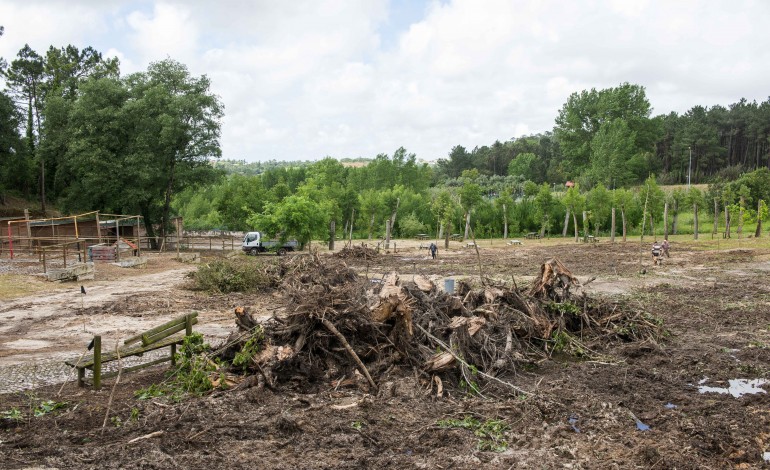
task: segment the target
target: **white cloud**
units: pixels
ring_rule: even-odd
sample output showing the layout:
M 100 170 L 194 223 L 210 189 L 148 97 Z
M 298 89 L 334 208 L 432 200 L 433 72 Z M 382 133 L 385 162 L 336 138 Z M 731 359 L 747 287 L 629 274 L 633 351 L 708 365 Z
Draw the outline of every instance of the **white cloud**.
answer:
M 573 91 L 614 86 L 627 81 L 645 86 L 656 113 L 683 112 L 693 105 L 726 105 L 742 98 L 767 99 L 766 77 L 770 75 L 770 33 L 760 20 L 770 16 L 770 3 L 761 0 L 711 1 L 622 0 L 544 1 L 474 0 L 424 1 L 422 8 L 412 8 L 413 22 L 387 16 L 397 9 L 386 0 L 294 0 L 287 2 L 241 0 L 213 3 L 205 0 L 141 2 L 81 0 L 36 2 L 0 0 L 0 21 L 8 33 L 0 39 L 0 54 L 10 59 L 26 41 L 42 53 L 50 45 L 91 45 L 121 59 L 123 73 L 145 69 L 149 61 L 171 57 L 187 64 L 192 73 L 210 75 L 214 92 L 220 95 L 226 107 L 222 141 L 225 157 L 253 159 L 306 159 L 327 156 L 370 156 L 404 147 L 425 159 L 444 157 L 455 144 L 471 148 L 528 133 L 550 130 L 559 109 Z

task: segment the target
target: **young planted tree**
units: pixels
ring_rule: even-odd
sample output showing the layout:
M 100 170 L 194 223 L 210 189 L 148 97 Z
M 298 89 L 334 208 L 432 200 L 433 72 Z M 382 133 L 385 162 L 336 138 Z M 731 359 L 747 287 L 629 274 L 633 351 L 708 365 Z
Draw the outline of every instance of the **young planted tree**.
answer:
M 586 197 L 587 205 L 590 211 L 594 227 L 594 236 L 598 236 L 598 233 L 610 214 L 612 206 L 612 195 L 603 184 L 600 183 L 589 191 Z
M 767 219 L 768 215 L 768 209 L 767 205 L 764 200 L 759 199 L 757 206 L 757 224 L 755 234 L 755 238 L 761 237 L 762 229 L 762 222 Z
M 509 189 L 505 189 L 495 201 L 494 203 L 498 213 L 502 214 L 503 226 L 503 239 L 508 240 L 509 216 L 513 206 L 514 202 Z
M 441 238 L 441 228 L 443 228 L 444 242 L 444 248 L 448 250 L 452 223 L 452 219 L 455 211 L 455 206 L 454 199 L 448 190 L 441 190 L 435 196 L 431 204 L 431 208 L 434 215 L 440 228 L 437 228 L 437 238 Z
M 585 197 L 580 194 L 578 185 L 577 184 L 568 189 L 562 201 L 567 209 L 567 214 L 571 213 L 573 221 L 575 242 L 579 242 L 579 232 L 576 214 L 581 211 L 582 211 L 585 205 Z M 563 232 L 563 236 L 566 236 L 566 224 Z
M 654 175 L 649 176 L 640 190 L 639 197 L 640 201 L 647 201 L 647 212 L 650 223 L 650 234 L 654 236 L 654 220 L 659 217 L 662 212 L 665 197 L 665 193 L 661 190 L 656 181 Z
M 467 170 L 463 172 L 463 185 L 460 190 L 460 203 L 464 211 L 465 226 L 464 239 L 468 239 L 469 235 L 471 214 L 473 210 L 482 200 L 482 194 L 480 185 L 476 181 L 479 175 L 477 170 L 473 169 L 474 170 Z
M 534 201 L 536 209 L 536 219 L 540 224 L 540 238 L 544 237 L 546 232 L 550 225 L 550 221 L 551 213 L 556 204 L 556 201 L 551 193 L 549 185 L 545 182 L 540 188 L 536 196 Z
M 722 190 L 721 198 L 724 209 L 725 215 L 725 238 L 731 238 L 731 218 L 730 211 L 731 207 L 734 203 L 735 195 L 731 186 L 726 184 Z
M 628 211 L 634 203 L 634 196 L 632 192 L 626 189 L 617 189 L 614 194 L 614 202 L 617 207 L 620 208 L 621 213 L 622 233 L 622 239 L 625 243 L 627 239 L 627 232 L 628 228 L 627 217 Z
M 693 209 L 693 235 L 695 240 L 698 240 L 699 232 L 699 209 L 705 206 L 705 199 L 702 191 L 695 187 L 691 187 L 687 194 L 687 201 Z

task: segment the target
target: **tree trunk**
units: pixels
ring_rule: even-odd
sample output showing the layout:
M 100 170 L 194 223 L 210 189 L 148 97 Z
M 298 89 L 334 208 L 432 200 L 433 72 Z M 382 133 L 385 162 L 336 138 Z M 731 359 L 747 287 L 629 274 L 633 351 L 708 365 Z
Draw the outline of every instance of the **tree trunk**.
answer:
M 465 215 L 465 227 L 463 240 L 467 240 L 469 236 L 470 226 L 470 209 Z
M 446 229 L 444 235 L 444 248 L 446 251 L 449 247 L 449 244 L 451 229 L 452 226 L 451 221 L 447 221 L 446 224 Z
M 725 206 L 725 238 L 731 238 L 730 215 L 729 207 L 726 203 Z
M 506 206 L 507 205 L 503 204 L 503 213 L 504 229 L 503 236 L 504 240 L 508 240 L 508 226 L 507 213 Z
M 744 215 L 745 199 L 742 195 L 740 198 L 739 209 L 739 216 L 737 232 L 739 239 L 742 238 L 743 227 Z
M 616 228 L 616 208 L 612 206 L 611 213 L 611 227 L 610 242 L 613 243 L 615 242 Z
M 693 229 L 694 233 L 694 240 L 698 240 L 699 229 L 698 224 L 698 206 L 697 204 L 693 204 L 693 221 L 694 225 Z
M 583 224 L 584 242 L 587 241 L 588 235 L 588 223 L 587 212 L 583 210 L 582 214 L 583 220 Z
M 627 236 L 627 223 L 626 219 L 625 210 L 622 206 L 621 208 L 622 228 L 622 238 L 623 242 L 626 242 Z
M 390 218 L 386 222 L 386 232 L 385 249 L 389 249 L 390 242 L 392 234 L 392 230 L 395 222 L 398 209 L 400 202 L 400 198 L 397 198 L 397 202 L 395 208 L 391 214 Z
M 373 228 L 375 220 L 375 214 L 376 213 L 372 212 L 370 219 L 368 230 L 368 240 L 371 241 L 372 239 Z
M 575 242 L 579 242 L 579 232 L 577 220 L 575 211 L 572 214 L 573 219 L 574 231 Z
M 569 221 L 570 211 L 569 207 L 567 207 L 566 212 L 563 229 L 562 236 L 562 237 L 566 237 Z
M 716 236 L 718 232 L 718 228 L 719 210 L 718 199 L 714 198 L 714 212 L 713 227 L 713 231 L 711 235 Z
M 150 248 L 153 250 L 158 250 L 158 241 L 154 229 L 152 220 L 149 216 L 149 206 L 144 204 L 140 206 L 140 211 L 144 220 L 144 223 L 147 237 L 150 244 Z
M 651 235 L 654 239 L 655 232 L 654 228 L 653 217 L 651 213 L 649 215 L 650 227 L 651 231 Z
M 549 221 L 547 217 L 545 217 L 544 216 L 542 226 L 541 224 L 540 237 L 541 239 L 545 237 L 545 233 L 546 227 Z
M 330 221 L 329 232 L 330 238 L 328 246 L 330 251 L 332 251 L 335 249 L 336 227 L 336 223 L 335 219 Z
M 669 230 L 669 218 L 668 220 L 669 203 L 665 201 L 664 208 L 664 239 L 668 240 Z
M 173 158 L 170 162 L 168 181 L 167 185 L 165 189 L 163 210 L 161 224 L 161 235 L 164 239 L 166 235 L 166 228 L 169 222 L 170 203 L 173 191 L 173 186 L 175 178 L 175 161 Z
M 762 200 L 759 200 L 757 206 L 757 225 L 755 233 L 755 238 L 757 238 L 761 237 L 762 221 L 760 211 L 762 203 Z
M 437 238 L 439 239 L 443 239 L 444 235 L 444 224 L 442 221 L 439 226 L 439 229 Z

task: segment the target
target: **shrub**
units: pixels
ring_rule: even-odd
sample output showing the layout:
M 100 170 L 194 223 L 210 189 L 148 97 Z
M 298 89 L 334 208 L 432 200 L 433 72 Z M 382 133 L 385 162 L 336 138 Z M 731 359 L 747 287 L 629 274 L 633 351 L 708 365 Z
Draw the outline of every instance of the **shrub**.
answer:
M 227 259 L 217 260 L 200 266 L 197 271 L 192 274 L 195 284 L 195 288 L 202 290 L 221 293 L 242 292 L 270 289 L 277 287 L 278 280 L 269 267 L 250 259 Z

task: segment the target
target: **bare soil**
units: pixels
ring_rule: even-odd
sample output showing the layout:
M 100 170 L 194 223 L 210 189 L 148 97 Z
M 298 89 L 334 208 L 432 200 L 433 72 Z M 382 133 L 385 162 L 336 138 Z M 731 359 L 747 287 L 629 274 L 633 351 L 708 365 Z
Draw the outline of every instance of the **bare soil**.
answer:
M 404 241 L 397 253 L 381 254 L 373 259 L 346 259 L 347 264 L 373 279 L 395 269 L 403 277 L 421 273 L 435 280 L 475 278 L 482 274 L 510 284 L 526 285 L 547 258 L 556 257 L 585 283 L 594 296 L 624 297 L 623 305 L 662 318 L 667 332 L 659 342 L 607 342 L 600 351 L 602 361 L 555 355 L 516 373 L 515 385 L 529 394 L 480 397 L 452 389 L 446 398 L 437 398 L 430 383 L 414 371 L 395 369 L 376 379 L 381 393 L 372 395 L 361 381 L 342 386 L 335 380 L 312 388 L 289 382 L 276 387 L 221 390 L 175 403 L 165 398 L 137 400 L 133 391 L 164 380 L 164 366 L 124 375 L 112 398 L 110 420 L 102 427 L 114 379 L 107 380 L 102 391 L 81 390 L 69 382 L 57 398 L 58 383 L 22 393 L 0 395 L 0 412 L 19 409 L 21 420 L 0 419 L 0 451 L 3 468 L 383 468 L 770 468 L 770 384 L 761 385 L 762 393 L 739 396 L 699 392 L 699 384 L 726 388 L 730 379 L 770 379 L 770 249 L 760 246 L 704 251 L 701 245 L 678 244 L 663 266 L 654 267 L 638 243 L 550 244 L 487 247 L 440 250 L 438 261 Z M 97 266 L 97 279 L 84 284 L 87 294 L 81 298 L 79 285 L 5 301 L 0 308 L 0 364 L 19 364 L 47 357 L 78 355 L 96 331 L 106 336 L 105 345 L 191 310 L 201 311 L 199 329 L 212 344 L 234 329 L 233 307 L 244 304 L 268 315 L 276 299 L 273 293 L 213 295 L 187 290 L 185 275 L 195 268 L 155 254 L 146 271 Z M 472 430 L 438 425 L 440 420 L 469 417 L 505 422 L 504 449 L 480 450 L 480 438 Z M 66 407 L 34 418 L 30 409 L 43 400 L 66 402 Z

